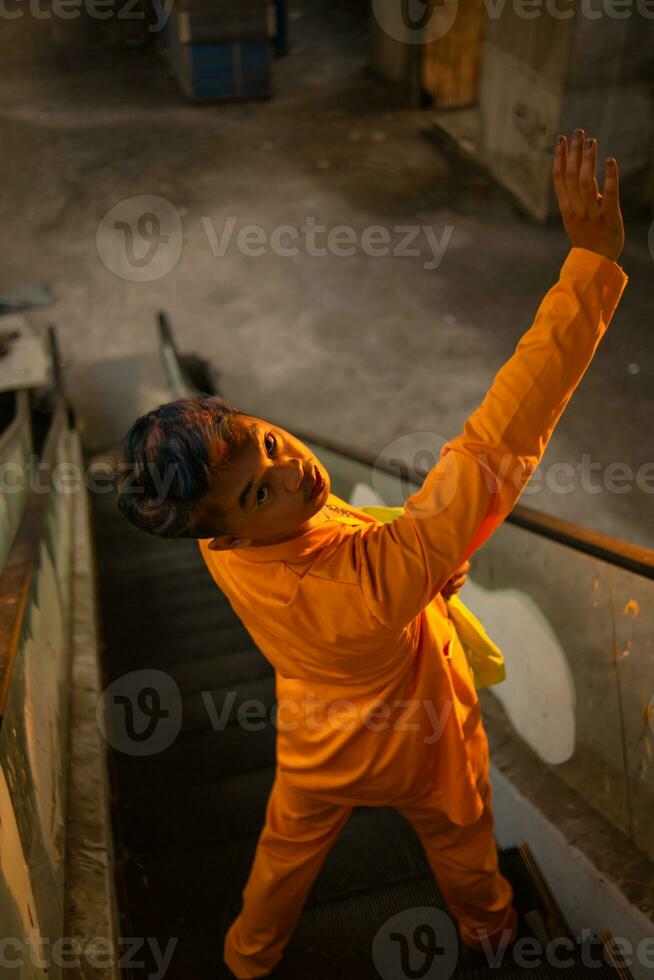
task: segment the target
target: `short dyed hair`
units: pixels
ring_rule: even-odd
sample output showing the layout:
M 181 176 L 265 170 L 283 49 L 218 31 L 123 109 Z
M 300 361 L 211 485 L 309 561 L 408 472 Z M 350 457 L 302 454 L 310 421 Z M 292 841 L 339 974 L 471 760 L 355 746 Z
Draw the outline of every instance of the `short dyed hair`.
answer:
M 202 502 L 211 487 L 216 473 L 228 465 L 232 449 L 240 442 L 239 426 L 234 423 L 240 412 L 218 395 L 200 395 L 167 403 L 137 419 L 124 439 L 122 459 L 119 467 L 117 485 L 119 509 L 133 525 L 151 534 L 167 538 L 186 537 L 200 538 L 228 532 L 226 526 L 220 526 L 220 513 L 212 518 L 212 530 L 204 528 Z

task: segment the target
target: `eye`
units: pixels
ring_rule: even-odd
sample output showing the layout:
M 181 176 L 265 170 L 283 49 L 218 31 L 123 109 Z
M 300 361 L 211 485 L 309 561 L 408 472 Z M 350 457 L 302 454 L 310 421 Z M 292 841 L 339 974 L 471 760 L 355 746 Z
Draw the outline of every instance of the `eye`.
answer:
M 267 433 L 264 439 L 265 448 L 269 457 L 274 456 L 277 448 L 277 442 L 276 437 L 271 433 Z M 264 484 L 258 489 L 256 496 L 256 505 L 259 506 L 263 504 L 267 501 L 269 494 L 268 486 Z

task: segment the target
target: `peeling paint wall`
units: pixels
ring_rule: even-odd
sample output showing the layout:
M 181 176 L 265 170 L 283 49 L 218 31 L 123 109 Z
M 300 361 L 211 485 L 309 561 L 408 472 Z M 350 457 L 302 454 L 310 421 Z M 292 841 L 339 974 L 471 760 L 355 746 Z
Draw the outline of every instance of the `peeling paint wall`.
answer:
M 493 689 L 493 693 L 502 704 L 514 728 L 544 762 L 554 765 L 566 762 L 574 755 L 576 738 L 576 690 L 573 676 L 564 647 L 537 603 L 522 590 L 515 588 L 499 591 L 483 588 L 470 577 L 459 596 L 483 623 L 490 635 L 500 643 L 505 657 L 507 673 L 507 680 Z
M 63 936 L 64 919 L 65 809 L 65 785 L 67 758 L 69 652 L 70 644 L 71 527 L 72 494 L 55 486 L 50 495 L 45 529 L 32 579 L 20 642 L 12 676 L 7 708 L 0 734 L 0 765 L 6 778 L 7 793 L 0 801 L 0 821 L 16 820 L 10 873 L 17 875 L 21 864 L 29 869 L 29 881 L 22 888 L 29 886 L 31 914 L 43 937 L 51 942 Z M 0 935 L 6 935 L 16 917 L 11 908 L 11 889 L 9 885 L 2 895 L 7 900 L 0 905 Z M 70 436 L 65 432 L 59 447 L 57 464 L 70 460 Z M 60 980 L 62 969 L 51 956 L 47 975 L 50 980 Z M 20 977 L 42 977 L 41 973 L 30 973 L 31 964 Z
M 30 940 L 41 937 L 35 903 L 31 887 L 28 867 L 19 834 L 11 798 L 4 772 L 0 767 L 0 921 L 2 925 L 0 936 L 0 964 L 22 963 L 20 975 L 21 980 L 46 980 L 48 974 L 33 961 L 38 958 L 33 956 L 31 950 L 39 950 L 39 942 L 30 945 Z M 0 976 L 19 976 L 14 967 L 1 965 Z

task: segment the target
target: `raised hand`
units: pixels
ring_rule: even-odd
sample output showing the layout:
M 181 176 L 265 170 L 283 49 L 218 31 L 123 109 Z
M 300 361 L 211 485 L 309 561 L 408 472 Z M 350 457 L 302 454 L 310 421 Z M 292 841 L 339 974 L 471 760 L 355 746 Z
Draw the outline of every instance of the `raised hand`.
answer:
M 599 253 L 614 261 L 618 260 L 624 245 L 624 232 L 619 199 L 619 178 L 617 162 L 612 156 L 605 161 L 604 192 L 600 193 L 596 177 L 597 141 L 591 137 L 586 138 L 583 129 L 575 132 L 570 148 L 565 136 L 559 136 L 554 153 L 553 176 L 555 190 L 565 229 L 570 239 L 571 245 Z

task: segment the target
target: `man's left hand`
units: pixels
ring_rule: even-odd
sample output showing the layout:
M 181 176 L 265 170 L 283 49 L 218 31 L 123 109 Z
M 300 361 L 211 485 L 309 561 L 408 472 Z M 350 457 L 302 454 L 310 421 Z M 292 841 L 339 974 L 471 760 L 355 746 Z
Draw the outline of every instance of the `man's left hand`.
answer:
M 471 564 L 467 561 L 460 565 L 441 591 L 441 594 L 446 600 L 451 598 L 459 592 L 467 579 Z

